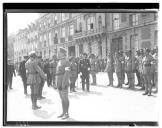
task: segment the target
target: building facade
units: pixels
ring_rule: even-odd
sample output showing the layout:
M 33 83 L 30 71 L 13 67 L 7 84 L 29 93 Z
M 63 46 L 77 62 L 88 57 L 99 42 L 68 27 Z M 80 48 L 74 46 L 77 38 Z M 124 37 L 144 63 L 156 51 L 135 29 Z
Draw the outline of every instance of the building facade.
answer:
M 74 56 L 78 57 L 83 53 L 89 53 L 87 54 L 93 53 L 100 58 L 106 58 L 107 53 L 110 52 L 113 54 L 117 51 L 122 50 L 127 50 L 131 49 L 135 51 L 142 48 L 152 48 L 157 46 L 157 37 L 158 33 L 157 22 L 157 13 L 45 13 L 40 15 L 39 19 L 33 24 L 23 31 L 19 32 L 16 37 L 18 37 L 22 34 L 26 32 L 24 39 L 20 40 L 16 40 L 16 44 L 22 44 L 18 46 L 14 45 L 15 48 L 22 46 L 19 50 L 19 54 L 16 54 L 16 59 L 32 50 L 36 50 L 38 54 L 42 56 L 44 60 L 48 58 L 51 59 L 53 55 L 57 55 L 58 51 L 60 47 L 64 47 L 67 51 L 67 56 Z M 29 50 L 25 50 L 27 46 Z

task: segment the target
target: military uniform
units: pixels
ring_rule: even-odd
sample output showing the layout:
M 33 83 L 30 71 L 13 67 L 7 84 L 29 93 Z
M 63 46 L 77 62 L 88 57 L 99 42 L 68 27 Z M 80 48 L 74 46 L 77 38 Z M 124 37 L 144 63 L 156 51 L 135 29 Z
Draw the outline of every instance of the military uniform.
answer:
M 118 80 L 118 87 L 122 87 L 122 64 L 120 60 L 119 55 L 120 54 L 116 53 L 115 56 L 114 64 L 115 70 Z
M 56 85 L 59 92 L 60 97 L 62 102 L 62 108 L 63 112 L 62 113 L 59 117 L 68 118 L 69 116 L 68 112 L 69 106 L 68 90 L 69 83 L 70 79 L 70 64 L 68 60 L 66 58 L 65 60 L 65 55 L 61 55 L 64 54 L 65 54 L 65 50 L 62 48 L 60 48 L 60 54 L 59 52 L 60 56 L 61 56 L 59 61 L 58 62 L 56 69 Z M 63 117 L 64 116 L 66 117 Z
M 7 90 L 9 85 L 10 90 L 11 88 L 12 90 L 12 85 L 13 73 L 14 75 L 15 76 L 16 76 L 15 69 L 14 70 L 14 65 L 10 64 L 7 64 Z
M 134 73 L 135 65 L 133 55 L 132 57 L 131 52 L 130 50 L 127 57 L 126 55 L 125 62 L 125 70 L 127 75 L 129 86 L 129 88 L 134 88 Z
M 78 67 L 76 66 L 78 66 L 76 62 L 75 63 L 75 58 L 71 58 L 70 61 L 70 90 L 71 92 L 75 92 L 75 83 L 77 79 L 78 75 Z
M 153 61 L 153 57 L 148 53 L 149 54 L 146 53 L 145 57 L 143 59 L 143 69 L 144 79 L 145 89 L 145 93 L 142 95 L 144 95 L 148 94 L 150 97 L 151 93 L 152 86 L 151 83 L 151 62 Z M 147 50 L 146 51 L 147 53 Z M 149 50 L 148 51 L 149 53 Z
M 109 81 L 109 85 L 108 86 L 110 86 L 110 85 L 113 86 L 113 77 L 114 67 L 113 63 L 112 58 L 113 57 L 109 56 L 108 55 L 107 62 L 105 70 L 108 74 Z
M 26 60 L 25 60 L 21 62 L 20 61 L 19 72 L 19 73 L 21 77 L 23 83 L 24 89 L 24 93 L 26 96 L 27 92 L 27 82 L 26 71 L 25 66 Z
M 50 67 L 50 74 L 52 78 L 52 83 L 54 88 L 56 88 L 55 80 L 56 74 L 55 76 L 56 72 L 57 62 L 56 57 L 54 58 L 53 56 L 53 60 L 52 60 L 49 65 Z
M 121 84 L 124 84 L 125 78 L 125 57 L 123 55 L 123 51 L 120 51 L 119 55 L 120 53 L 119 60 L 121 63 Z
M 91 84 L 96 85 L 96 80 L 97 66 L 97 62 L 95 58 L 91 58 L 90 61 L 91 68 L 90 72 L 92 76 L 93 83 Z
M 51 86 L 52 78 L 50 72 L 50 65 L 48 60 L 47 59 L 44 65 L 44 71 L 47 75 L 47 84 L 49 88 Z
M 34 109 L 38 109 L 41 108 L 37 106 L 37 101 L 39 86 L 41 82 L 41 77 L 45 79 L 46 79 L 46 75 L 44 73 L 38 65 L 38 63 L 36 59 L 35 59 L 36 57 L 35 52 L 31 52 L 33 53 L 30 53 L 30 57 L 32 57 L 26 62 L 25 66 L 27 70 L 27 84 L 29 84 L 31 89 L 31 93 L 32 109 L 36 110 Z
M 81 74 L 82 72 L 82 89 L 84 92 L 85 88 L 85 80 L 86 82 L 87 91 L 89 91 L 89 75 L 90 69 L 91 65 L 90 67 L 90 63 L 89 59 L 84 58 L 81 62 L 80 60 L 80 67 L 79 65 L 80 69 L 79 67 Z

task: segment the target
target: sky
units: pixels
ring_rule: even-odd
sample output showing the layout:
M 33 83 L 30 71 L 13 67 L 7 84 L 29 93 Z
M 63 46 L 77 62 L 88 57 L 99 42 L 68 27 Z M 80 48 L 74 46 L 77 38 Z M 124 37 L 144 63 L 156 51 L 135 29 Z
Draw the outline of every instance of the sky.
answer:
M 38 13 L 8 13 L 7 16 L 7 29 L 8 35 L 12 34 L 16 34 L 16 33 L 19 29 L 23 29 L 27 27 L 28 27 L 29 24 L 33 22 L 37 19 L 38 19 L 39 15 Z

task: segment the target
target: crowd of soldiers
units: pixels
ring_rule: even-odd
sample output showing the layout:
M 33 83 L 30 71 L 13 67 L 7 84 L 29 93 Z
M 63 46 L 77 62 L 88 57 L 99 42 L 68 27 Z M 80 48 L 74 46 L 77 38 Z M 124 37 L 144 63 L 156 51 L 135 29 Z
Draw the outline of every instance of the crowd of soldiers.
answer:
M 45 99 L 42 95 L 43 88 L 46 80 L 48 86 L 58 90 L 62 102 L 62 106 L 63 112 L 59 117 L 69 118 L 68 111 L 69 106 L 68 93 L 68 86 L 70 86 L 70 92 L 76 92 L 76 82 L 79 75 L 81 79 L 82 90 L 89 92 L 90 90 L 90 85 L 97 85 L 96 80 L 96 74 L 99 72 L 105 72 L 108 74 L 109 82 L 108 86 L 114 86 L 114 73 L 116 73 L 118 84 L 116 87 L 121 88 L 125 85 L 127 85 L 129 89 L 133 89 L 137 86 L 142 88 L 140 89 L 145 90 L 144 95 L 151 96 L 153 86 L 158 92 L 157 82 L 158 52 L 157 47 L 152 50 L 148 49 L 141 49 L 137 51 L 135 55 L 131 50 L 124 51 L 120 51 L 113 53 L 108 53 L 108 54 L 106 59 L 100 59 L 93 54 L 88 55 L 84 53 L 79 57 L 73 57 L 66 58 L 66 54 L 65 50 L 59 52 L 59 59 L 54 55 L 50 61 L 49 59 L 43 60 L 41 56 L 37 56 L 35 52 L 31 52 L 28 56 L 24 56 L 24 60 L 20 64 L 18 72 L 22 79 L 23 84 L 24 88 L 24 94 L 28 96 L 27 87 L 30 84 L 31 92 L 32 109 L 36 110 L 40 108 L 37 104 L 37 100 Z M 9 76 L 7 81 L 7 85 L 11 88 L 12 82 L 12 78 Z M 15 74 L 13 67 L 9 66 L 8 71 L 9 71 Z M 138 83 L 139 84 L 135 85 L 135 75 L 137 76 Z M 92 84 L 90 81 L 90 73 L 92 77 Z M 127 76 L 127 84 L 125 81 L 125 76 Z M 10 73 L 8 72 L 8 76 Z

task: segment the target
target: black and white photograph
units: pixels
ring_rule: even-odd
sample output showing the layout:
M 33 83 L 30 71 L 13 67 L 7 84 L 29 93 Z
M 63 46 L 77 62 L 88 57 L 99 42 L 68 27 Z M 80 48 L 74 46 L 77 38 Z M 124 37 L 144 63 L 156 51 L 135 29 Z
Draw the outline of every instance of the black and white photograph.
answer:
M 157 103 L 159 89 L 158 80 L 158 30 L 158 8 L 152 9 L 112 9 L 102 9 L 72 9 L 67 9 L 37 10 L 38 9 L 28 11 L 27 9 L 11 10 L 5 12 L 4 21 L 4 26 L 6 37 L 3 42 L 6 47 L 4 51 L 6 53 L 4 57 L 6 59 L 4 87 L 4 106 L 6 122 L 17 122 L 17 124 L 28 125 L 28 122 L 35 122 L 40 123 L 45 122 L 62 123 L 77 122 L 81 123 L 89 122 L 93 123 L 96 122 L 100 123 L 105 122 L 146 122 L 142 125 L 151 125 L 158 126 L 158 108 Z

